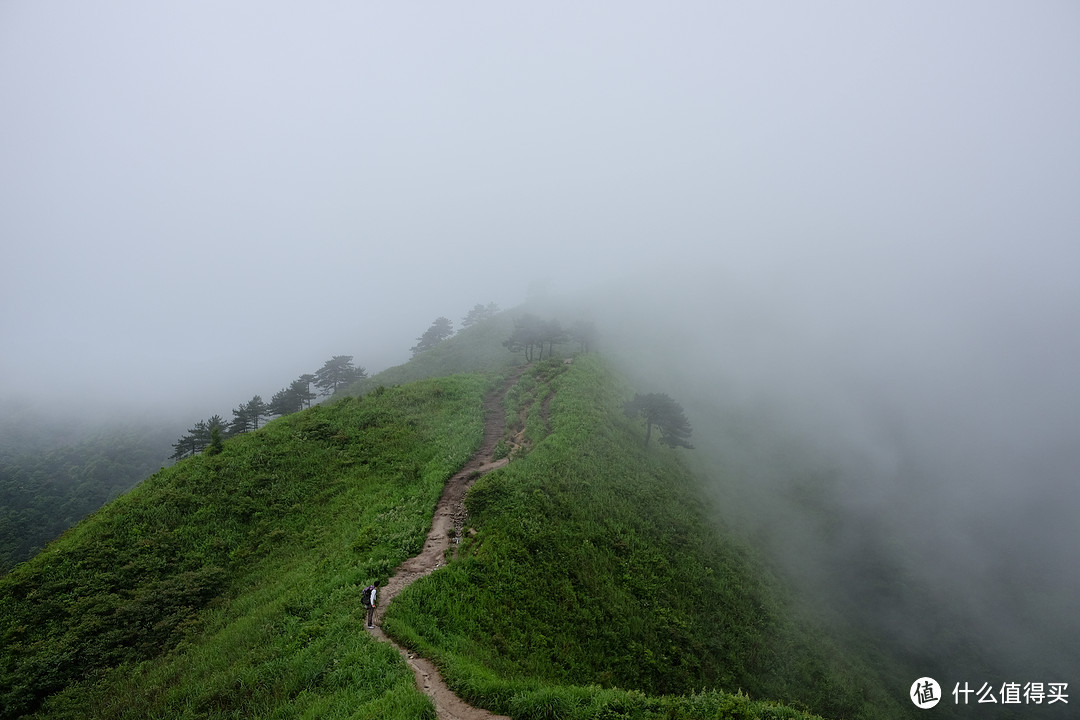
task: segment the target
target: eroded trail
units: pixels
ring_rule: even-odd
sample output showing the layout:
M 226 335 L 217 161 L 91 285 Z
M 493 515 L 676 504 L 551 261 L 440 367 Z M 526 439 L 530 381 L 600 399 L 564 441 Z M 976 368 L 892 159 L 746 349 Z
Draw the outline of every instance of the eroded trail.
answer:
M 484 434 L 480 449 L 470 459 L 447 483 L 436 507 L 432 524 L 421 552 L 403 563 L 379 592 L 375 620 L 376 627 L 368 631 L 377 639 L 395 647 L 413 670 L 419 688 L 433 700 L 439 720 L 511 720 L 505 716 L 496 715 L 465 703 L 447 687 L 433 663 L 410 652 L 393 641 L 381 629 L 381 620 L 387 606 L 405 587 L 432 572 L 442 564 L 451 541 L 450 532 L 456 525 L 459 530 L 465 516 L 464 497 L 474 481 L 483 474 L 507 464 L 508 458 L 492 461 L 494 450 L 504 430 L 505 418 L 503 399 L 525 368 L 519 368 L 514 371 L 503 387 L 488 395 L 484 408 L 485 413 Z

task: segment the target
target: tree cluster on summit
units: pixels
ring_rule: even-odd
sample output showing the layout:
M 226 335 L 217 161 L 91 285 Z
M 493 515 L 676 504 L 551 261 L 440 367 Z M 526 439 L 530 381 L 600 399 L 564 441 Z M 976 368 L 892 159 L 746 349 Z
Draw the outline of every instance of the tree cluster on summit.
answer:
M 354 366 L 350 355 L 337 355 L 329 359 L 315 374 L 304 374 L 279 391 L 267 403 L 259 394 L 234 409 L 231 423 L 218 415 L 199 421 L 173 444 L 174 452 L 170 459 L 179 460 L 204 452 L 212 454 L 220 452 L 223 439 L 258 429 L 266 420 L 300 411 L 311 406 L 312 401 L 321 396 L 330 396 L 340 389 L 367 377 L 366 368 Z M 588 353 L 596 338 L 596 328 L 592 322 L 578 321 L 565 330 L 557 319 L 544 320 L 527 312 L 515 319 L 513 333 L 503 344 L 510 352 L 523 352 L 526 362 L 544 359 L 545 347 L 550 358 L 555 344 L 576 342 L 581 353 Z M 440 315 L 410 349 L 413 356 L 430 349 L 454 334 L 453 322 Z M 462 320 L 462 327 L 467 327 L 492 318 L 500 309 L 492 302 L 485 305 L 477 303 Z M 663 429 L 664 439 L 679 437 L 672 430 Z M 668 428 L 671 422 L 665 421 L 661 428 Z
M 452 321 L 440 315 L 418 340 L 417 344 L 410 349 L 414 357 L 419 353 L 432 348 L 442 341 L 454 335 L 454 330 Z M 485 305 L 477 303 L 462 320 L 462 328 L 468 327 L 491 318 L 499 311 L 498 305 L 492 301 Z
M 173 445 L 175 451 L 170 459 L 179 460 L 206 451 L 213 454 L 219 450 L 221 441 L 225 438 L 258 429 L 265 420 L 299 411 L 310 406 L 315 397 L 331 395 L 339 389 L 367 376 L 365 368 L 353 366 L 353 355 L 337 355 L 326 361 L 316 373 L 302 375 L 288 386 L 275 393 L 268 404 L 259 394 L 232 410 L 233 420 L 229 424 L 219 415 L 200 421 Z M 316 393 L 310 389 L 313 385 L 320 392 Z
M 473 307 L 462 321 L 462 327 L 468 327 L 472 325 L 491 318 L 500 310 L 495 302 L 489 302 L 486 306 L 478 303 Z
M 332 395 L 340 389 L 367 377 L 366 368 L 353 365 L 353 355 L 339 355 L 331 357 L 315 374 L 303 374 L 287 387 L 279 390 L 267 403 L 259 394 L 232 410 L 233 420 L 229 423 L 221 416 L 216 414 L 208 419 L 199 421 L 173 444 L 174 452 L 170 458 L 177 461 L 206 451 L 212 454 L 220 451 L 222 439 L 255 430 L 267 420 L 309 408 L 316 397 Z M 452 321 L 440 316 L 411 349 L 414 356 L 419 352 L 429 349 L 454 334 Z M 493 301 L 485 305 L 477 303 L 461 322 L 463 328 L 493 317 L 500 309 Z M 312 385 L 317 389 L 317 393 L 312 391 Z
M 550 358 L 554 345 L 569 342 L 578 342 L 581 353 L 587 353 L 595 341 L 596 329 L 592 322 L 584 321 L 577 321 L 569 329 L 564 329 L 558 319 L 544 320 L 534 315 L 527 313 L 514 320 L 514 333 L 502 344 L 512 352 L 523 352 L 526 362 L 543 360 L 545 344 Z

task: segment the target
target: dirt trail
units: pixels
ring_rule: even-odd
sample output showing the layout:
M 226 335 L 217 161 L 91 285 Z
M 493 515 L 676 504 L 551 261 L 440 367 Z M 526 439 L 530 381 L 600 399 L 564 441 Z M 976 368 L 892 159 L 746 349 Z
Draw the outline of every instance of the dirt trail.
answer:
M 465 519 L 464 497 L 474 481 L 482 475 L 507 464 L 507 457 L 493 462 L 492 455 L 504 428 L 505 414 L 502 402 L 505 395 L 522 374 L 524 367 L 514 371 L 504 386 L 488 395 L 484 404 L 485 424 L 482 445 L 465 466 L 448 481 L 436 507 L 432 525 L 420 554 L 404 562 L 389 580 L 386 586 L 379 589 L 375 619 L 376 627 L 368 631 L 377 639 L 395 647 L 413 670 L 419 688 L 431 698 L 435 706 L 439 720 L 511 720 L 505 716 L 496 715 L 465 703 L 448 688 L 433 663 L 412 653 L 391 640 L 381 629 L 381 621 L 387 606 L 408 585 L 429 574 L 442 565 L 451 542 L 450 530 L 456 528 L 458 536 Z

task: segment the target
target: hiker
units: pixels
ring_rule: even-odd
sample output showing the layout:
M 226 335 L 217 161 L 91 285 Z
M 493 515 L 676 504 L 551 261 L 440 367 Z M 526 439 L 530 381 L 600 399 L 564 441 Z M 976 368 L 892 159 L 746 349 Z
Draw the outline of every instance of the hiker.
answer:
M 377 601 L 377 591 L 380 583 L 377 579 L 373 584 L 366 587 L 362 592 L 361 600 L 366 610 L 366 622 L 369 629 L 374 627 L 373 622 L 373 616 Z

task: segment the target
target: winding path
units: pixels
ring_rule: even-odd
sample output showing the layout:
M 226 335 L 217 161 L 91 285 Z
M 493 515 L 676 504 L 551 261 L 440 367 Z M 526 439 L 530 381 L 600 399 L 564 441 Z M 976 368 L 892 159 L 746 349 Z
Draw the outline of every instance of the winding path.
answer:
M 494 450 L 503 432 L 505 421 L 503 398 L 524 371 L 523 367 L 514 370 L 503 387 L 490 393 L 485 400 L 484 437 L 480 448 L 470 459 L 447 483 L 436 507 L 432 525 L 420 554 L 403 562 L 378 594 L 379 604 L 375 613 L 375 628 L 367 631 L 375 638 L 396 648 L 413 671 L 419 688 L 432 699 L 439 720 L 510 720 L 507 716 L 496 715 L 468 704 L 453 693 L 446 685 L 434 664 L 397 644 L 381 630 L 381 621 L 387 606 L 407 586 L 432 572 L 442 564 L 450 544 L 450 530 L 455 527 L 459 536 L 465 517 L 464 497 L 475 480 L 482 475 L 507 464 L 508 458 L 492 461 Z

